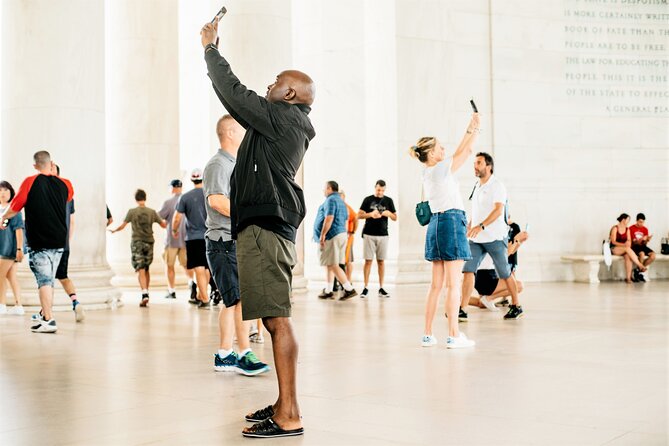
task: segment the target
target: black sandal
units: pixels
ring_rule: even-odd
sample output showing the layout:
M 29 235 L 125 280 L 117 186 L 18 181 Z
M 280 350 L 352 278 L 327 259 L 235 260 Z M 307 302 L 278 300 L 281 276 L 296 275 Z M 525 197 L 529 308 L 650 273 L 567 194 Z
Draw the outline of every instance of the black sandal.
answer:
M 275 415 L 272 404 L 265 408 L 257 410 L 249 416 L 248 414 L 244 419 L 249 422 L 255 422 L 253 423 L 261 422 Z
M 297 429 L 289 430 L 284 430 L 276 424 L 272 418 L 268 418 L 265 420 L 255 424 L 248 429 L 248 431 L 244 430 L 241 434 L 245 437 L 262 438 L 283 437 L 303 435 L 305 430 L 301 427 Z

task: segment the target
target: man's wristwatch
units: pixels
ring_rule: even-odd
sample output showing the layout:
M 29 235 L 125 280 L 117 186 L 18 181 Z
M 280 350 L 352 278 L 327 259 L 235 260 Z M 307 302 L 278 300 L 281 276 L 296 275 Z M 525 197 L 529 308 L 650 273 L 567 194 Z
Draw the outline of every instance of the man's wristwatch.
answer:
M 210 50 L 212 49 L 217 50 L 217 48 L 216 44 L 212 43 L 210 43 L 206 45 L 204 49 L 205 54 Z
M 479 225 L 481 229 L 481 230 L 485 230 L 485 227 L 483 223 L 480 223 Z

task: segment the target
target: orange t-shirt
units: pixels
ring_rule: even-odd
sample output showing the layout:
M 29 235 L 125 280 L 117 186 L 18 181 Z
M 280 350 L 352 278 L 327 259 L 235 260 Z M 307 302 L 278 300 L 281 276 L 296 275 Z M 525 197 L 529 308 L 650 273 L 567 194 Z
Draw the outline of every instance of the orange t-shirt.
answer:
M 347 204 L 346 205 L 346 206 L 348 210 L 347 231 L 349 234 L 353 232 L 354 232 L 355 227 L 357 218 L 357 214 L 353 208 Z

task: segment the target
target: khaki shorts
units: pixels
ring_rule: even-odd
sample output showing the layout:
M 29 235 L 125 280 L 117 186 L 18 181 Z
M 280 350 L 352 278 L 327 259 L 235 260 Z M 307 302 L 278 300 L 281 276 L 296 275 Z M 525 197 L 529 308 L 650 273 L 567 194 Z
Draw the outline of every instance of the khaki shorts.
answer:
M 237 259 L 243 320 L 252 320 L 267 317 L 291 317 L 292 270 L 297 261 L 296 251 L 294 243 L 270 231 L 252 225 L 245 228 L 237 235 Z
M 326 241 L 324 246 L 322 249 L 319 243 L 320 261 L 321 266 L 331 266 L 345 264 L 346 254 L 347 235 L 345 232 L 337 235 L 331 239 Z
M 187 257 L 185 248 L 176 248 L 166 247 L 163 253 L 163 258 L 167 266 L 173 267 L 175 264 L 178 257 L 179 263 L 182 267 L 186 267 L 187 263 Z
M 372 260 L 376 257 L 377 261 L 383 261 L 387 257 L 388 245 L 389 241 L 389 236 L 373 236 L 365 234 L 363 238 L 364 243 L 363 248 L 364 260 Z

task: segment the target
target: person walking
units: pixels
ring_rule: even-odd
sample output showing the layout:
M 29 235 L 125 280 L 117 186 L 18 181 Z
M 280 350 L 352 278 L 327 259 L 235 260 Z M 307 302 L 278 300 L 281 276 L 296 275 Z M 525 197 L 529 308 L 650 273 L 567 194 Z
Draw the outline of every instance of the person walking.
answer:
M 22 214 L 19 212 L 12 218 L 0 222 L 8 228 L 4 231 L 0 231 L 0 315 L 8 314 L 17 315 L 23 315 L 25 312 L 21 303 L 20 297 L 21 291 L 16 275 L 17 264 L 23 260 L 23 234 L 24 224 Z M 0 181 L 0 215 L 7 211 L 10 203 L 15 196 L 15 192 L 11 184 L 6 181 Z M 14 297 L 14 306 L 8 310 L 6 304 L 6 285 L 9 281 Z

